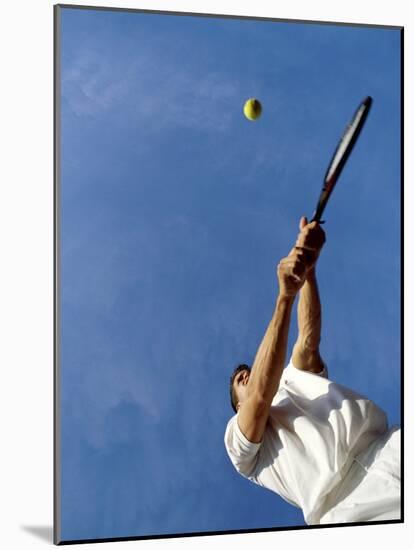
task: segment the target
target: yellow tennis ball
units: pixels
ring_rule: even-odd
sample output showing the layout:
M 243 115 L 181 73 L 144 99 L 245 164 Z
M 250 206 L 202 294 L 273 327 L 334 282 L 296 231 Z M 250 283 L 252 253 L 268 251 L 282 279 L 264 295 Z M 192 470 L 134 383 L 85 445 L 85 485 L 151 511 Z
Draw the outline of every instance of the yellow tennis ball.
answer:
M 260 116 L 262 111 L 262 107 L 260 101 L 255 98 L 249 98 L 245 103 L 243 108 L 244 114 L 246 118 L 252 121 L 257 120 Z

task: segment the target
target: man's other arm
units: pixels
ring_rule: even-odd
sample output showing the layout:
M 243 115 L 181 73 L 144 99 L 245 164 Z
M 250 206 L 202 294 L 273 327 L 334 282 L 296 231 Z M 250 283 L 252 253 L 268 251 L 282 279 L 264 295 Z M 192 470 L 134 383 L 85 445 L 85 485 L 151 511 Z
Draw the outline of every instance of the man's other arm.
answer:
M 294 346 L 292 356 L 292 361 L 295 367 L 301 370 L 305 370 L 316 373 L 323 369 L 323 362 L 320 355 L 319 348 L 321 337 L 321 307 L 316 277 L 315 269 L 312 268 L 307 275 L 306 281 L 300 292 L 298 307 L 298 338 Z
M 306 218 L 303 217 L 300 222 L 300 233 L 296 242 L 296 248 L 302 250 L 305 255 L 308 267 L 305 282 L 301 289 L 298 305 L 298 337 L 293 349 L 292 358 L 292 362 L 296 368 L 312 372 L 320 372 L 323 368 L 323 362 L 320 356 L 319 349 L 321 337 L 321 327 L 322 319 L 320 299 L 316 276 L 316 264 L 321 250 L 325 242 L 325 234 L 320 225 L 315 222 L 308 224 Z

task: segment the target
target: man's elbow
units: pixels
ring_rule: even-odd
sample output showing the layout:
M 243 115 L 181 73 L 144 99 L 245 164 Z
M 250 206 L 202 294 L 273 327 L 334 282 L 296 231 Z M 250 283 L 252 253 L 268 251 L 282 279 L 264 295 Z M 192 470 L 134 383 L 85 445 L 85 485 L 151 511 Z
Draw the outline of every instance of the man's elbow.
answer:
M 323 367 L 323 362 L 319 352 L 319 346 L 316 342 L 314 346 L 309 342 L 305 342 L 298 340 L 295 345 L 293 349 L 292 356 L 292 361 L 295 367 L 301 370 L 305 370 L 311 372 L 319 372 Z

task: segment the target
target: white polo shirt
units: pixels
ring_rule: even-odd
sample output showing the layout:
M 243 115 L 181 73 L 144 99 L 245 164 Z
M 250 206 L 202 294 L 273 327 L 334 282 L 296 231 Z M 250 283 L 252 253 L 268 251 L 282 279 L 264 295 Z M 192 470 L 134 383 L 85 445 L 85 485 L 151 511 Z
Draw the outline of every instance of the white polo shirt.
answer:
M 229 456 L 236 470 L 251 481 L 275 492 L 288 502 L 302 509 L 306 524 L 318 524 L 331 507 L 329 495 L 338 486 L 349 470 L 355 457 L 388 430 L 386 414 L 369 399 L 343 386 L 328 380 L 326 369 L 317 374 L 299 370 L 290 362 L 283 372 L 278 391 L 274 398 L 263 438 L 260 443 L 251 443 L 241 432 L 235 415 L 229 420 L 225 434 L 225 445 Z

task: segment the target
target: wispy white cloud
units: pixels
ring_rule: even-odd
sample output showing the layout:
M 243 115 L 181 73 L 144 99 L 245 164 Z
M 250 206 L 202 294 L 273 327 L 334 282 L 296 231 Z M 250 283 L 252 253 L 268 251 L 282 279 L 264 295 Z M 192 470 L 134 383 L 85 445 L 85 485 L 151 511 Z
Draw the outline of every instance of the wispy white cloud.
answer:
M 86 54 L 79 57 L 68 67 L 64 67 L 62 75 L 62 94 L 74 113 L 79 116 L 86 115 L 94 115 L 108 110 L 114 105 L 124 99 L 128 91 L 128 80 L 125 76 L 113 74 L 105 63 L 93 55 Z
M 62 95 L 76 116 L 93 116 L 105 114 L 117 109 L 120 117 L 125 117 L 157 128 L 169 125 L 206 130 L 223 131 L 230 125 L 232 113 L 229 107 L 238 93 L 239 85 L 226 75 L 217 72 L 201 73 L 194 72 L 178 61 L 172 65 L 165 61 L 163 56 L 153 51 L 135 53 L 130 58 L 111 60 L 92 52 L 86 53 L 82 51 L 70 63 L 66 62 L 62 75 Z

